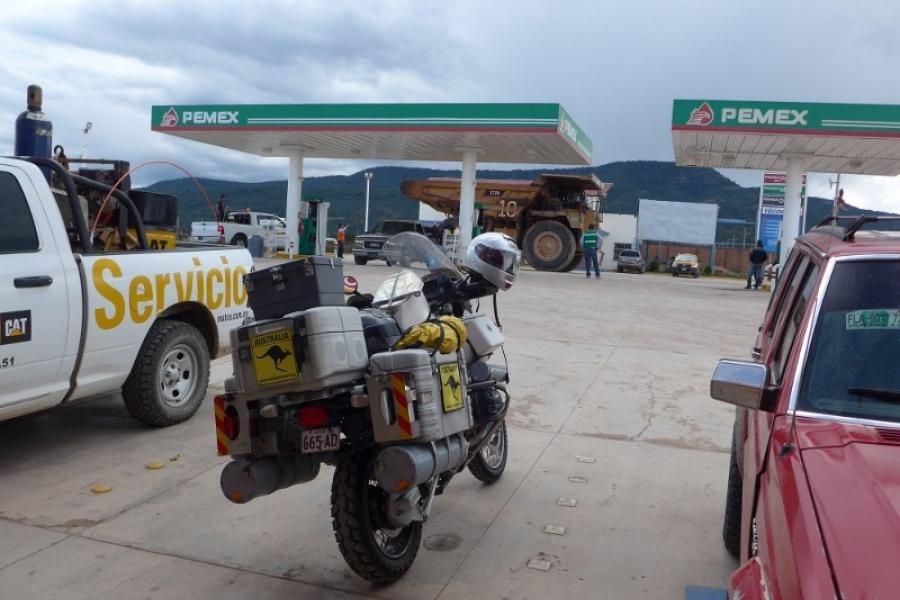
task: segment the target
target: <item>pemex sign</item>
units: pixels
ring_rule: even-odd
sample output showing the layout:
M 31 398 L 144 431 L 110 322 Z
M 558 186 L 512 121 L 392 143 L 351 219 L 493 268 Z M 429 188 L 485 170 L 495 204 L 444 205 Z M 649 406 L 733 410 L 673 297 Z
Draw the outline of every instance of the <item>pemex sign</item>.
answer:
M 689 100 L 677 99 L 673 105 L 672 129 L 690 131 L 731 131 L 751 133 L 758 132 L 763 133 L 794 132 L 815 135 L 864 135 L 868 137 L 900 137 L 900 106 L 890 105 L 865 105 L 755 101 L 705 100 Z

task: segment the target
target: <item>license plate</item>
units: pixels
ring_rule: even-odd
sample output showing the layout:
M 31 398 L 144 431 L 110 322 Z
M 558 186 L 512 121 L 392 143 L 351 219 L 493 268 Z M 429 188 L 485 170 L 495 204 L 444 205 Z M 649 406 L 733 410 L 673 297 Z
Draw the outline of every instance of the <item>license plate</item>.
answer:
M 366 242 L 365 247 L 370 248 L 379 248 L 382 246 L 378 243 L 372 242 Z
M 338 450 L 340 445 L 340 427 L 332 427 L 319 429 L 305 430 L 301 432 L 301 452 L 306 454 L 313 453 L 318 453 Z
M 297 362 L 294 355 L 293 332 L 289 329 L 280 329 L 253 336 L 250 341 L 250 348 L 256 380 L 259 385 L 266 385 L 297 378 L 298 374 Z

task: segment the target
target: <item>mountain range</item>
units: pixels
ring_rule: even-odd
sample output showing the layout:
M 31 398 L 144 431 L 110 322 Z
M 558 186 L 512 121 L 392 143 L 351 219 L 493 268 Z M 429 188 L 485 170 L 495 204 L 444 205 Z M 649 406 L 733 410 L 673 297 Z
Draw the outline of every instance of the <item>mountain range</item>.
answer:
M 478 170 L 478 177 L 486 179 L 532 179 L 542 173 L 593 174 L 603 181 L 614 183 L 604 205 L 604 212 L 637 214 L 640 198 L 681 202 L 716 203 L 719 207 L 719 218 L 755 222 L 759 191 L 759 187 L 742 187 L 713 169 L 676 166 L 673 162 L 651 161 L 625 161 L 590 167 L 549 170 Z M 179 219 L 183 229 L 188 229 L 190 221 L 214 219 L 213 205 L 221 193 L 226 194 L 229 209 L 245 208 L 284 215 L 287 181 L 249 182 L 198 179 L 209 199 L 208 203 L 193 180 L 183 178 L 156 182 L 143 190 L 176 195 L 179 199 Z M 303 182 L 303 199 L 319 199 L 329 202 L 329 234 L 341 223 L 349 223 L 350 234 L 360 233 L 363 228 L 365 188 L 364 171 L 352 174 L 305 178 Z M 432 177 L 459 177 L 459 171 L 392 166 L 367 169 L 374 174 L 370 184 L 370 226 L 384 218 L 417 218 L 418 203 L 402 195 L 399 188 L 402 181 Z M 831 199 L 810 197 L 808 226 L 812 227 L 831 212 Z M 720 224 L 716 237 L 721 242 L 753 234 L 753 226 Z M 848 206 L 844 214 L 883 214 Z

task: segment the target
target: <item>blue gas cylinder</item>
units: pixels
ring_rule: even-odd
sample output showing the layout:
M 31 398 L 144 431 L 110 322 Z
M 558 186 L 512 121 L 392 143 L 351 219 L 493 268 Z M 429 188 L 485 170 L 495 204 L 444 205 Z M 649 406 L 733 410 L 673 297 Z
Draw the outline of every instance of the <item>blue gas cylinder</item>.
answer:
M 16 120 L 15 137 L 15 147 L 14 152 L 16 156 L 28 156 L 50 158 L 52 150 L 52 123 L 42 111 L 42 91 L 39 85 L 30 85 L 27 92 L 27 110 L 21 113 Z

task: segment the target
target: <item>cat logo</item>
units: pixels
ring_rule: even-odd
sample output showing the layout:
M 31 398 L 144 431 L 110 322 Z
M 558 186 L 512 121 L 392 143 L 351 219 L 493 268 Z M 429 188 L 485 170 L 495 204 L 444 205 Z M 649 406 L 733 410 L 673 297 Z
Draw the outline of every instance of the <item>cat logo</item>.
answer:
M 0 313 L 0 345 L 19 343 L 30 341 L 32 336 L 32 328 L 31 313 L 29 309 L 25 311 L 19 311 Z

